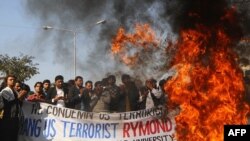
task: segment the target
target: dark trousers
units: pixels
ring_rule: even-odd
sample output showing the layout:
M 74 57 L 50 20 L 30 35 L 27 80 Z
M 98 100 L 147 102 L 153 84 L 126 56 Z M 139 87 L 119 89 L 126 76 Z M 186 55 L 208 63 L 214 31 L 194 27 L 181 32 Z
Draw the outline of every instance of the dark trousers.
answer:
M 0 140 L 3 141 L 17 141 L 18 139 L 19 122 L 19 119 L 17 118 L 11 118 L 9 119 L 0 119 Z

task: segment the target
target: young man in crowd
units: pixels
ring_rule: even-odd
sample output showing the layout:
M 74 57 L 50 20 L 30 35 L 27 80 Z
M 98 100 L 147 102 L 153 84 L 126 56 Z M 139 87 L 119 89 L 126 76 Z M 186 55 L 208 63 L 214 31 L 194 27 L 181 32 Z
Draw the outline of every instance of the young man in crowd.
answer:
M 43 92 L 46 98 L 47 94 L 48 96 L 48 92 L 51 86 L 51 84 L 50 80 L 46 79 L 45 79 L 42 84 L 43 84 Z
M 49 89 L 48 94 L 46 98 L 46 102 L 50 103 L 51 104 L 57 105 L 59 107 L 65 107 L 67 103 L 66 98 L 67 98 L 68 90 L 65 88 L 63 86 L 64 79 L 62 75 L 57 75 L 55 78 L 55 86 Z
M 19 93 L 21 90 L 22 84 L 24 84 L 20 81 L 16 81 L 14 88 L 16 91 L 17 92 Z
M 110 108 L 110 112 L 117 113 L 115 112 L 120 112 L 122 111 L 122 107 L 120 107 L 121 97 L 120 89 L 116 84 L 116 77 L 114 75 L 110 75 L 109 77 L 108 75 L 108 83 L 107 90 L 109 93 L 111 97 Z
M 126 74 L 123 74 L 121 78 L 122 80 L 123 85 L 120 86 L 121 92 L 121 98 L 122 96 L 121 100 L 120 105 L 121 103 L 120 107 L 122 108 L 122 112 L 125 112 L 134 111 L 138 110 L 138 106 L 137 103 L 139 99 L 139 91 L 134 82 L 132 81 L 131 80 L 130 76 Z
M 106 113 L 110 112 L 110 103 L 111 97 L 108 91 L 102 87 L 106 87 L 105 79 L 103 80 L 105 81 L 97 81 L 95 84 L 95 86 L 93 94 L 91 98 L 91 102 L 90 105 L 92 109 L 92 112 L 106 112 Z
M 23 101 L 27 98 L 30 91 L 30 87 L 26 84 L 23 84 L 19 93 L 18 92 L 18 97 L 21 108 L 23 104 Z
M 163 93 L 160 88 L 157 87 L 157 81 L 154 79 L 150 79 L 146 80 L 145 84 L 148 90 L 148 94 L 146 100 L 146 109 L 152 108 L 160 105 L 161 104 L 161 100 Z
M 0 140 L 3 141 L 17 141 L 18 139 L 19 121 L 20 103 L 18 98 L 18 94 L 14 88 L 15 86 L 16 77 L 13 75 L 8 75 L 4 80 L 6 85 L 4 89 L 0 92 Z
M 72 103 L 79 104 L 79 102 L 81 106 L 80 110 L 90 112 L 91 110 L 90 104 L 91 100 L 91 97 L 93 93 L 93 85 L 92 81 L 89 81 L 89 80 L 85 82 L 85 87 L 80 89 L 80 93 L 76 95 L 68 101 L 70 102 L 68 103 Z
M 68 108 L 72 108 L 75 109 L 80 110 L 81 106 L 81 102 L 79 103 L 74 102 L 76 101 L 72 101 L 72 98 L 80 94 L 80 90 L 83 89 L 83 77 L 81 76 L 76 76 L 74 82 L 75 80 L 74 84 L 76 84 L 69 89 L 68 99 L 69 101 Z
M 139 104 L 137 106 L 138 110 L 142 110 L 146 109 L 146 103 L 148 92 L 148 91 L 147 87 L 144 86 L 140 88 L 139 93 L 139 99 L 137 103 Z
M 35 92 L 27 97 L 28 102 L 29 101 L 36 102 L 45 102 L 45 95 L 43 91 L 43 83 L 41 82 L 36 82 L 34 86 L 34 88 Z

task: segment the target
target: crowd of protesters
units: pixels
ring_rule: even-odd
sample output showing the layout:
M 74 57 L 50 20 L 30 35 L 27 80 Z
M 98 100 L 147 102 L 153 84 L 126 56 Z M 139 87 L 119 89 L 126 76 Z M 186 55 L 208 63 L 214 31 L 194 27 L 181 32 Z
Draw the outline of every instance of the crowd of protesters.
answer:
M 121 78 L 122 83 L 119 87 L 116 83 L 116 76 L 111 75 L 101 80 L 94 83 L 90 80 L 84 81 L 82 76 L 76 76 L 74 80 L 70 80 L 65 84 L 63 75 L 57 75 L 54 80 L 54 83 L 47 79 L 42 82 L 40 80 L 34 84 L 34 91 L 30 91 L 30 87 L 28 85 L 18 81 L 14 75 L 7 75 L 0 87 L 0 138 L 4 141 L 16 141 L 18 136 L 19 116 L 23 102 L 24 101 L 39 102 L 43 102 L 55 105 L 61 107 L 63 107 L 90 112 L 104 112 L 108 113 L 125 112 L 133 111 L 151 108 L 158 106 L 164 106 L 166 102 L 166 95 L 161 87 L 165 80 L 160 81 L 161 85 L 153 78 L 146 80 L 142 87 L 138 87 L 128 74 L 123 74 Z
M 118 86 L 116 83 L 116 76 L 111 75 L 101 80 L 94 83 L 90 80 L 86 80 L 85 84 L 82 76 L 76 76 L 74 80 L 71 80 L 66 83 L 64 81 L 64 77 L 61 75 L 56 76 L 53 84 L 50 80 L 39 81 L 34 84 L 34 91 L 30 91 L 29 86 L 19 81 L 15 80 L 13 88 L 13 93 L 15 93 L 22 98 L 19 99 L 20 103 L 24 100 L 35 102 L 44 102 L 62 107 L 70 108 L 90 112 L 126 112 L 140 110 L 150 108 L 161 105 L 165 104 L 166 99 L 163 90 L 157 81 L 153 78 L 146 80 L 142 87 L 137 86 L 136 84 L 128 74 L 123 74 L 121 77 L 122 84 Z M 3 91 L 8 85 L 6 79 L 1 86 Z M 21 90 L 29 88 L 25 94 Z
M 30 91 L 30 87 L 28 85 L 16 80 L 16 77 L 12 75 L 8 75 L 0 87 L 0 138 L 4 141 L 16 141 L 18 136 L 19 116 L 23 101 L 39 102 L 43 102 L 55 105 L 61 107 L 63 107 L 90 112 L 104 112 L 108 113 L 125 112 L 140 110 L 166 105 L 167 99 L 167 95 L 163 87 L 164 83 L 166 83 L 170 77 L 165 80 L 161 80 L 158 82 L 153 78 L 145 80 L 145 83 L 138 86 L 128 74 L 123 74 L 121 77 L 122 84 L 118 86 L 116 83 L 116 76 L 112 75 L 95 82 L 93 87 L 93 83 L 91 80 L 87 80 L 84 84 L 83 76 L 76 76 L 74 80 L 70 80 L 65 84 L 63 75 L 57 75 L 54 80 L 54 83 L 47 79 L 42 82 L 39 81 L 34 84 L 34 91 Z M 244 78 L 246 86 L 246 98 L 250 104 L 250 71 L 247 71 Z

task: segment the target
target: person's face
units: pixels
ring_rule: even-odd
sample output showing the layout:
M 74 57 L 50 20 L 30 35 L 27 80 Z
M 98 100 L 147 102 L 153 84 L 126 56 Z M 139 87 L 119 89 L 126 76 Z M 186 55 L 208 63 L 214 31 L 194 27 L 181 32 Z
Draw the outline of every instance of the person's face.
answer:
M 81 87 L 83 86 L 83 79 L 79 78 L 75 81 L 76 86 Z
M 8 77 L 7 80 L 7 86 L 12 87 L 16 86 L 15 85 L 15 78 L 13 77 Z M 19 83 L 18 82 L 19 86 L 18 88 L 21 89 L 21 87 Z M 20 91 L 20 90 L 19 89 L 19 91 Z
M 108 81 L 108 83 L 112 85 L 115 84 L 116 80 L 113 78 L 109 78 Z
M 130 81 L 128 80 L 130 79 L 126 78 L 121 81 L 125 84 L 126 84 Z
M 43 86 L 44 89 L 48 90 L 50 87 L 50 83 L 44 83 Z
M 96 90 L 101 91 L 103 90 L 103 88 L 101 84 L 97 84 L 95 88 Z
M 57 88 L 62 88 L 63 84 L 63 80 L 60 79 L 56 81 L 55 84 Z
M 18 92 L 20 92 L 21 88 L 21 84 L 19 83 L 15 83 L 15 85 L 14 89 Z
M 91 83 L 87 83 L 85 86 L 86 89 L 91 90 L 92 90 L 92 84 Z
M 37 84 L 34 89 L 36 89 L 34 90 L 38 93 L 41 93 L 42 91 L 42 87 L 43 89 L 42 84 Z

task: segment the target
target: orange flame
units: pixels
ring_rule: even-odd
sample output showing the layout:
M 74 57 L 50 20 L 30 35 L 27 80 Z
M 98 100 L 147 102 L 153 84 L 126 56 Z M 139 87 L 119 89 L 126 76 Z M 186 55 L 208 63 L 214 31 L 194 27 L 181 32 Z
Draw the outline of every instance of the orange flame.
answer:
M 197 30 L 191 30 L 191 29 L 182 31 L 180 37 L 181 40 L 177 43 L 177 53 L 173 60 L 173 65 L 177 65 L 176 69 L 178 74 L 165 84 L 164 88 L 168 93 L 171 105 L 179 105 L 181 109 L 180 114 L 176 116 L 176 136 L 178 141 L 204 141 L 202 140 L 211 141 L 223 141 L 223 129 L 225 124 L 246 124 L 249 107 L 244 101 L 245 92 L 244 91 L 243 75 L 236 61 L 237 57 L 231 48 L 229 48 L 232 44 L 231 40 L 224 32 L 224 31 L 216 27 L 217 30 L 199 26 Z
M 139 56 L 139 52 L 143 50 L 150 50 L 151 47 L 157 48 L 158 44 L 159 44 L 154 31 L 150 27 L 148 24 L 136 24 L 135 29 L 135 33 L 131 34 L 126 34 L 124 28 L 119 28 L 118 32 L 116 36 L 113 40 L 112 43 L 111 52 L 119 57 L 121 61 L 127 65 L 131 65 L 132 66 L 136 64 L 138 60 Z M 130 51 L 132 50 L 130 49 L 136 49 L 134 48 L 129 48 L 129 46 L 132 46 L 137 48 L 137 50 Z

